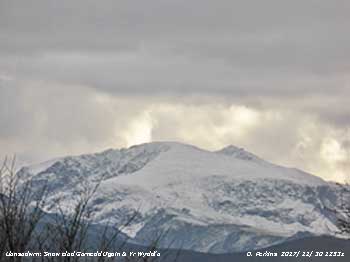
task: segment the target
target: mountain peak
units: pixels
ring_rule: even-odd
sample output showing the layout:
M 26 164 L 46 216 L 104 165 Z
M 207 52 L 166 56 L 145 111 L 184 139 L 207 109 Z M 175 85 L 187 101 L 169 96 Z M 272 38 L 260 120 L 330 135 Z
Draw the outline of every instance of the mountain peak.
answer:
M 49 186 L 48 206 L 60 200 L 63 207 L 69 207 L 76 192 L 80 190 L 82 181 L 101 183 L 91 203 L 92 216 L 98 224 L 113 222 L 122 227 L 124 233 L 128 235 L 134 243 L 147 246 L 148 236 L 157 236 L 160 230 L 168 231 L 169 239 L 179 239 L 179 243 L 186 238 L 187 248 L 203 252 L 220 253 L 242 251 L 246 249 L 260 248 L 289 239 L 300 232 L 307 232 L 314 235 L 327 233 L 332 226 L 333 218 L 324 213 L 322 206 L 335 206 L 337 197 L 335 188 L 319 178 L 298 170 L 275 165 L 265 161 L 241 148 L 231 145 L 214 152 L 183 143 L 162 141 L 147 143 L 126 148 L 109 150 L 99 153 L 61 158 L 37 166 L 21 169 L 18 173 L 24 177 L 34 177 L 33 187 L 39 187 L 44 184 Z M 137 214 L 137 218 L 126 227 L 123 226 L 131 214 Z M 169 243 L 162 239 L 161 246 L 168 247 Z M 209 236 L 208 241 L 201 241 L 203 234 Z M 181 244 L 176 244 L 173 248 L 184 248 Z
M 98 178 L 100 174 L 104 174 L 104 178 L 110 178 L 124 176 L 126 180 L 134 178 L 138 181 L 134 182 L 147 187 L 161 186 L 183 180 L 220 176 L 240 180 L 269 178 L 270 179 L 279 179 L 316 184 L 322 183 L 321 179 L 306 173 L 275 165 L 264 160 L 242 148 L 232 145 L 226 147 L 218 151 L 210 151 L 199 148 L 195 146 L 176 142 L 161 141 L 148 143 L 137 145 L 127 148 L 108 150 L 98 153 L 67 157 L 47 162 L 38 166 L 24 167 L 19 172 L 20 174 L 28 173 L 42 179 L 52 179 L 55 177 L 63 177 L 78 178 L 83 177 Z
M 238 147 L 233 145 L 229 145 L 218 151 L 216 151 L 216 153 L 222 154 L 230 156 L 243 160 L 261 160 L 259 157 L 247 151 L 243 148 Z

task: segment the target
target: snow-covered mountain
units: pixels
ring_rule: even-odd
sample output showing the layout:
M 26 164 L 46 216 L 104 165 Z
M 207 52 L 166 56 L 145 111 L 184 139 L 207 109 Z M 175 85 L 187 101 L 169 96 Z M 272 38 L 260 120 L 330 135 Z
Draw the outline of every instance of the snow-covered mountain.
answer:
M 118 150 L 109 150 L 99 153 L 57 159 L 38 165 L 22 168 L 18 174 L 27 177 L 34 177 L 37 186 L 48 181 L 50 186 L 50 194 L 47 201 L 49 205 L 59 199 L 68 212 L 75 195 L 86 182 L 93 183 L 103 179 L 90 205 L 93 209 L 93 217 L 99 223 L 106 223 L 110 221 L 123 225 L 132 215 L 136 214 L 130 225 L 122 229 L 130 238 L 131 243 L 146 245 L 162 234 L 160 245 L 164 247 L 181 248 L 204 252 L 225 253 L 261 248 L 308 235 L 332 234 L 335 230 L 334 215 L 323 208 L 336 205 L 337 199 L 337 187 L 319 178 L 296 169 L 281 167 L 268 162 L 243 149 L 231 146 L 215 152 L 206 151 L 193 146 L 172 142 L 155 142 Z

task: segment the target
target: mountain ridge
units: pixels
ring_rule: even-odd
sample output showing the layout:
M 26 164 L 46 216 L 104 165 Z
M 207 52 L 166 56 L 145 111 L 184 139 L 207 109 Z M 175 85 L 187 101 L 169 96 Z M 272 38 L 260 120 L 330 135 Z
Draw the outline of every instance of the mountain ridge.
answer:
M 203 252 L 226 253 L 261 248 L 280 243 L 300 234 L 318 235 L 331 234 L 335 227 L 335 218 L 323 208 L 336 205 L 338 192 L 335 186 L 317 177 L 305 172 L 272 164 L 247 151 L 231 145 L 218 151 L 209 151 L 190 145 L 174 142 L 153 142 L 120 149 L 106 150 L 100 153 L 61 158 L 38 166 L 22 168 L 19 173 L 33 178 L 39 182 L 49 182 L 51 192 L 47 203 L 56 201 L 59 197 L 69 213 L 72 197 L 84 178 L 94 183 L 102 177 L 99 189 L 91 203 L 94 218 L 101 224 L 111 221 L 121 226 L 131 214 L 136 214 L 135 220 L 123 229 L 133 243 L 144 245 L 151 239 L 159 237 L 160 232 L 169 232 L 162 240 L 161 245 L 166 246 L 173 244 L 173 248 L 182 247 L 186 249 Z

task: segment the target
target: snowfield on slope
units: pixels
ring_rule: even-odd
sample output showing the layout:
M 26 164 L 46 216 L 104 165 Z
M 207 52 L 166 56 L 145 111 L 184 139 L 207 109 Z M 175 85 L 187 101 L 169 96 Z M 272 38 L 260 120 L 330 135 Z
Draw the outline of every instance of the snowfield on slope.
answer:
M 203 150 L 193 146 L 172 142 L 155 142 L 118 150 L 108 150 L 100 153 L 57 159 L 37 166 L 22 168 L 18 173 L 42 182 L 49 182 L 50 188 L 49 204 L 59 199 L 68 212 L 72 202 L 72 197 L 84 180 L 92 182 L 104 178 L 90 204 L 94 219 L 99 223 L 113 222 L 121 226 L 135 213 L 135 218 L 128 227 L 123 227 L 123 232 L 129 235 L 131 242 L 146 245 L 162 233 L 167 232 L 166 236 L 162 237 L 160 245 L 164 247 L 182 248 L 205 252 L 221 253 L 232 252 L 265 247 L 304 235 L 315 235 L 332 234 L 336 231 L 334 215 L 326 211 L 325 206 L 333 206 L 337 204 L 338 190 L 334 185 L 326 182 L 320 178 L 296 169 L 278 166 L 268 162 L 240 148 L 229 146 L 219 151 L 214 152 Z

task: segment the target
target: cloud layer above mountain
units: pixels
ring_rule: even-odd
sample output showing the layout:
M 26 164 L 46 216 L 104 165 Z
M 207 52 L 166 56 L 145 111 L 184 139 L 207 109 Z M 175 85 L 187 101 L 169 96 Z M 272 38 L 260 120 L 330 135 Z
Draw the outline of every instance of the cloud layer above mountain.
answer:
M 295 166 L 318 174 L 324 178 L 342 180 L 350 166 L 350 107 L 347 100 L 350 95 L 350 16 L 350 3 L 344 0 L 328 1 L 242 1 L 185 1 L 181 0 L 121 1 L 34 1 L 0 0 L 0 156 L 16 153 L 22 162 L 28 163 L 62 155 L 88 152 L 155 140 L 178 140 L 210 149 L 217 149 L 228 144 L 242 146 L 273 162 Z

